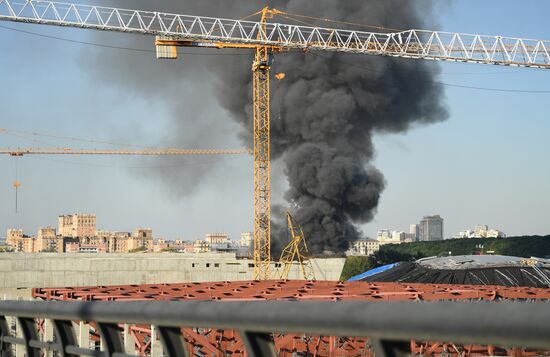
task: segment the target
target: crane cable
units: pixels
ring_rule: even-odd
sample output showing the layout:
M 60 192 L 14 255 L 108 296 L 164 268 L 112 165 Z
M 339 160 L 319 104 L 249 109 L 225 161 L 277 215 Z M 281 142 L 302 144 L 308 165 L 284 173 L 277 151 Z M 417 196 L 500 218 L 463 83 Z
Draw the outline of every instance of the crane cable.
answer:
M 118 143 L 107 141 L 87 139 L 74 137 L 65 136 L 35 132 L 8 129 L 6 128 L 0 128 L 0 133 L 4 133 L 10 135 L 23 138 L 28 140 L 32 140 L 22 135 L 26 135 L 44 137 L 73 141 L 81 142 L 85 142 L 97 144 L 104 144 L 108 145 L 117 146 L 131 147 L 144 148 L 133 144 L 122 143 Z M 41 141 L 36 140 L 32 141 L 40 142 Z M 44 141 L 41 142 L 46 143 Z
M 303 25 L 315 27 L 316 25 L 308 22 L 292 18 L 292 16 L 296 16 L 306 18 L 326 21 L 353 25 L 387 30 L 397 32 L 402 32 L 407 30 L 391 28 L 380 26 L 374 26 L 356 23 L 326 19 L 310 16 L 294 14 L 278 10 L 278 15 L 288 20 L 294 21 Z M 448 86 L 468 89 L 493 91 L 508 92 L 515 92 L 513 91 L 528 93 L 545 93 L 550 91 L 536 91 L 524 90 L 502 89 L 489 88 L 451 84 L 441 82 L 441 84 Z M 514 74 L 519 73 L 518 69 L 505 72 L 502 71 L 478 73 L 472 72 L 466 72 L 442 73 L 442 75 L 491 75 Z M 425 71 L 417 71 L 420 72 L 427 72 Z
M 401 32 L 405 30 L 401 29 L 398 29 L 381 26 L 371 25 L 353 22 L 336 20 L 305 15 L 287 12 L 279 10 L 278 11 L 280 15 L 286 15 L 292 17 L 297 17 L 321 21 L 333 23 L 343 24 L 362 27 L 375 29 L 388 31 L 395 32 Z M 303 23 L 309 26 L 315 26 L 315 25 L 304 22 Z M 300 20 L 290 18 L 290 20 L 298 21 Z
M 18 190 L 21 185 L 20 181 L 18 179 L 18 162 L 17 157 L 16 160 L 14 162 L 15 180 L 14 178 L 13 186 L 15 189 L 15 213 L 17 216 L 18 212 Z
M 491 88 L 474 86 L 470 86 L 457 84 L 447 83 L 440 81 L 424 81 L 427 82 L 438 84 L 445 86 L 466 89 L 478 90 L 491 91 L 501 92 L 524 93 L 550 93 L 550 90 L 523 90 L 511 89 Z M 281 11 L 279 15 L 287 19 L 309 26 L 315 26 L 314 24 L 308 23 L 304 21 L 291 18 L 286 16 L 281 13 L 289 14 Z M 354 64 L 349 63 L 349 65 L 367 70 L 368 71 L 376 73 L 382 73 L 382 71 L 378 71 L 371 68 L 367 68 L 366 66 L 361 66 Z M 323 20 L 325 19 L 319 18 L 311 17 L 303 15 L 297 15 L 303 17 Z M 329 56 L 319 53 L 315 52 L 315 55 L 321 56 L 326 58 Z M 342 21 L 335 21 L 326 19 L 327 21 L 340 22 Z M 418 71 L 421 72 L 428 72 L 424 71 Z M 369 26 L 368 24 L 363 26 Z M 390 29 L 389 27 L 384 29 Z M 401 30 L 395 30 L 398 31 L 403 31 Z

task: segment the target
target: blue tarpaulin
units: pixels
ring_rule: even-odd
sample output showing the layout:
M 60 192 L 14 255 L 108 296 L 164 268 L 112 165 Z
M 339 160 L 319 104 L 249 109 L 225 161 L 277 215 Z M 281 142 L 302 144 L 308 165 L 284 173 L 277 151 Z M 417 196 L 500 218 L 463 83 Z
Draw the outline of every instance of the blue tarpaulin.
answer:
M 360 280 L 366 277 L 374 275 L 382 272 L 392 268 L 401 263 L 397 262 L 372 269 L 350 278 L 346 281 L 350 282 Z

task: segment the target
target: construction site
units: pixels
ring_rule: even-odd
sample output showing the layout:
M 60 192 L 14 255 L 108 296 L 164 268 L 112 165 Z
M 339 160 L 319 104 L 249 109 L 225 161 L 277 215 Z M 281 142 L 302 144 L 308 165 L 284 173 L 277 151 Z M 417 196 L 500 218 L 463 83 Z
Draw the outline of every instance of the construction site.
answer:
M 535 322 L 518 322 L 508 341 L 505 329 L 472 334 L 506 317 L 495 313 L 479 323 L 470 319 L 454 341 L 452 321 L 433 316 L 430 323 L 413 325 L 420 333 L 410 335 L 397 324 L 385 326 L 382 320 L 362 321 L 336 311 L 376 311 L 397 301 L 410 310 L 399 319 L 414 324 L 415 305 L 422 309 L 443 302 L 458 306 L 539 307 L 550 300 L 550 261 L 538 258 L 461 256 L 401 262 L 363 272 L 348 281 L 339 281 L 345 259 L 343 254 L 349 244 L 362 237 L 358 224 L 373 220 L 385 182 L 380 172 L 364 164 L 373 158 L 372 136 L 377 130 L 403 132 L 416 121 L 429 123 L 443 120 L 445 109 L 439 101 L 442 90 L 429 67 L 399 69 L 402 63 L 448 62 L 471 63 L 474 67 L 511 66 L 520 71 L 550 69 L 550 41 L 379 26 L 264 7 L 240 19 L 159 12 L 37 0 L 0 0 L 0 22 L 33 24 L 36 31 L 43 27 L 79 28 L 108 34 L 139 35 L 148 38 L 157 61 L 177 61 L 181 48 L 211 50 L 213 56 L 239 52 L 247 61 L 247 73 L 232 73 L 231 65 L 218 81 L 241 75 L 243 79 L 224 98 L 228 110 L 244 128 L 244 147 L 234 149 L 130 146 L 122 149 L 98 149 L 71 147 L 2 147 L 0 153 L 15 160 L 39 156 L 179 156 L 243 156 L 251 159 L 253 168 L 253 218 L 252 259 L 239 259 L 233 254 L 190 253 L 104 254 L 71 256 L 55 253 L 26 254 L 14 253 L 0 255 L 0 293 L 5 301 L 0 303 L 0 351 L 7 356 L 258 356 L 518 356 L 550 356 L 550 342 L 537 334 L 523 340 L 520 331 L 535 329 Z M 345 102 L 345 96 L 324 96 L 339 91 L 328 87 L 328 82 L 351 83 L 349 96 L 368 97 L 350 65 L 341 77 L 326 79 L 333 72 L 320 70 L 333 65 L 333 56 L 392 59 L 386 70 L 419 72 L 420 89 L 408 88 L 413 104 L 381 113 L 365 109 L 384 105 L 369 97 L 349 111 L 355 119 L 345 122 L 336 102 Z M 287 207 L 274 206 L 272 195 L 272 163 L 282 157 L 289 189 L 285 196 Z M 44 139 L 47 134 L 0 127 L 0 134 Z M 18 196 L 24 187 L 18 174 L 13 181 L 16 214 L 20 209 Z M 260 313 L 222 320 L 224 305 L 230 314 L 244 309 Z M 384 88 L 384 77 L 375 89 L 400 97 L 399 88 Z M 300 307 L 321 309 L 317 316 L 299 316 Z M 179 302 L 188 313 L 170 315 L 169 307 Z M 281 311 L 296 311 L 293 326 Z M 414 15 L 404 15 L 403 24 L 415 23 Z M 308 95 L 316 97 L 318 108 L 308 102 Z M 299 87 L 306 78 L 316 85 Z M 456 327 L 466 320 L 456 315 Z M 81 144 L 85 140 L 60 137 Z M 322 123 L 324 116 L 339 118 Z M 300 87 L 302 94 L 288 99 Z M 107 144 L 91 138 L 88 143 Z M 334 324 L 322 319 L 336 317 Z M 274 323 L 265 328 L 264 319 Z M 310 61 L 310 52 L 319 56 Z

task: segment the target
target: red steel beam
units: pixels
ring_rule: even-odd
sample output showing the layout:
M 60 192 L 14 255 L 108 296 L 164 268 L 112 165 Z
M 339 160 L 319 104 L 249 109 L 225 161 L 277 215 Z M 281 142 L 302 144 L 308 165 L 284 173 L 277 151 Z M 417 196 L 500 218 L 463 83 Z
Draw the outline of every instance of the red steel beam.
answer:
M 449 300 L 463 301 L 538 300 L 550 301 L 550 289 L 519 287 L 409 283 L 393 283 L 281 280 L 270 281 L 237 281 L 192 283 L 127 285 L 54 288 L 33 288 L 32 297 L 48 300 L 125 301 L 164 300 L 207 300 L 220 301 L 243 300 L 296 300 L 300 301 L 323 300 L 339 301 L 344 300 L 383 301 L 426 301 Z M 373 356 L 366 338 L 339 338 L 332 336 L 308 336 L 297 334 L 274 334 L 275 346 L 281 356 L 291 356 L 301 352 L 312 356 Z M 181 331 L 188 345 L 197 353 L 222 356 L 227 351 L 233 356 L 244 356 L 243 344 L 237 332 L 212 329 L 196 329 L 186 326 Z M 457 346 L 453 344 L 441 342 L 423 342 L 411 341 L 411 353 L 420 355 L 439 356 L 444 354 L 452 356 L 508 355 L 521 356 L 550 355 L 550 351 L 531 351 L 523 349 L 506 349 L 493 346 Z M 142 355 L 146 355 L 150 349 L 150 340 L 145 344 L 146 336 L 150 336 L 150 327 L 139 325 L 132 330 L 137 349 Z

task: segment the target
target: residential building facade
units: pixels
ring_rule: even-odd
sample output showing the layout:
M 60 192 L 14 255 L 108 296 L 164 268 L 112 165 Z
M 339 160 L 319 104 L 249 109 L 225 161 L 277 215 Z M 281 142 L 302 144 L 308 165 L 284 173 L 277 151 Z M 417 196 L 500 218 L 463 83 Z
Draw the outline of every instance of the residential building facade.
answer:
M 93 214 L 74 214 L 70 215 L 62 215 L 58 217 L 58 231 L 61 236 L 70 237 L 94 237 L 96 234 L 96 216 Z
M 220 244 L 227 243 L 229 239 L 228 240 L 228 235 L 224 233 L 209 233 L 205 235 L 205 239 L 204 240 L 206 243 L 211 245 L 216 244 Z
M 379 250 L 380 244 L 379 240 L 371 239 L 360 239 L 351 243 L 346 254 L 347 255 L 357 256 L 358 255 L 364 255 L 369 256 L 373 254 Z
M 252 245 L 253 245 L 253 232 L 242 232 L 241 235 L 240 241 L 240 245 L 244 247 L 248 247 Z

